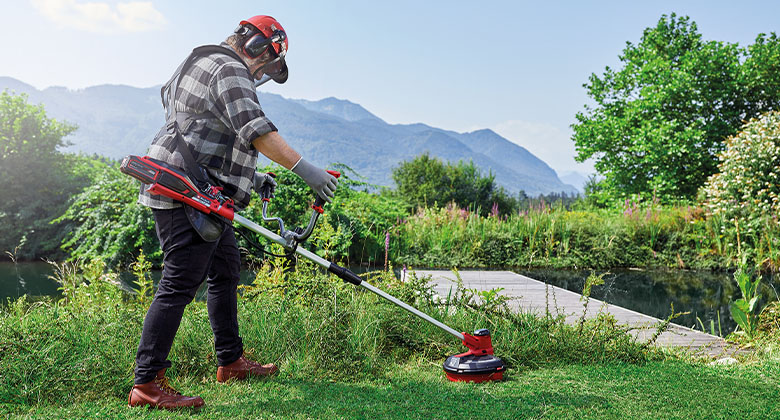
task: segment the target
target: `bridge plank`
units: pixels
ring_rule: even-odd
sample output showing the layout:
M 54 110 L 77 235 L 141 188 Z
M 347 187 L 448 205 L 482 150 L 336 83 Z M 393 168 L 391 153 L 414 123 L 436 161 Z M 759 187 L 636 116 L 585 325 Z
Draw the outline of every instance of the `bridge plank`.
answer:
M 501 294 L 510 298 L 509 305 L 513 310 L 531 312 L 541 315 L 548 313 L 565 315 L 566 323 L 575 324 L 581 317 L 585 308 L 582 295 L 509 271 L 458 271 L 464 287 L 481 291 L 502 288 Z M 722 338 L 676 324 L 672 323 L 669 328 L 658 337 L 654 344 L 659 346 L 687 348 L 697 354 L 715 356 L 735 353 L 736 348 L 730 345 Z M 617 319 L 618 323 L 632 327 L 631 333 L 641 342 L 647 341 L 654 335 L 656 328 L 662 320 L 592 298 L 587 301 L 586 318 L 594 318 L 601 312 L 609 313 Z M 456 283 L 456 276 L 453 271 L 430 270 L 414 270 L 417 276 L 430 276 L 436 292 L 445 298 Z

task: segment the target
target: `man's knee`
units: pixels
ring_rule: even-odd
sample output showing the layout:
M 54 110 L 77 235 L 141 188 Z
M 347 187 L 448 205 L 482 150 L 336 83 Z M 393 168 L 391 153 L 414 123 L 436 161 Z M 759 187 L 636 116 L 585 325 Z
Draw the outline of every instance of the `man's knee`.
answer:
M 158 289 L 155 295 L 155 300 L 159 301 L 158 303 L 168 306 L 186 305 L 193 301 L 202 281 L 194 281 L 190 279 L 183 281 L 170 280 L 163 277 L 158 285 Z

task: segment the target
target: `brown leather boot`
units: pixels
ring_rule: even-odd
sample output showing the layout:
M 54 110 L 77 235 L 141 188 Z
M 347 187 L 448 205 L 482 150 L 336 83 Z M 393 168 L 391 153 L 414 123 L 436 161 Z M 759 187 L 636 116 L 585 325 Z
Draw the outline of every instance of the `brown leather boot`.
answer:
M 217 381 L 221 383 L 233 378 L 238 379 L 245 379 L 248 375 L 262 377 L 266 377 L 274 374 L 278 372 L 278 367 L 271 363 L 263 365 L 249 360 L 242 355 L 238 360 L 228 365 L 218 367 L 217 374 Z
M 184 396 L 168 384 L 168 380 L 165 376 L 166 369 L 162 369 L 158 373 L 156 378 L 152 381 L 144 384 L 134 385 L 129 395 L 129 406 L 150 406 L 154 408 L 168 409 L 191 408 L 196 408 L 204 405 L 204 400 L 198 396 L 192 397 Z

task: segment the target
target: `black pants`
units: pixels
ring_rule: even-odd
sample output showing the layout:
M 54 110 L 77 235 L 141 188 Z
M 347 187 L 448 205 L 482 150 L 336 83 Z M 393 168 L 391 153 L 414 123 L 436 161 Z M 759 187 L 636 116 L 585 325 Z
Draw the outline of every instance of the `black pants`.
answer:
M 193 300 L 197 290 L 205 278 L 208 286 L 207 305 L 209 318 L 214 337 L 218 365 L 224 366 L 237 360 L 244 352 L 237 321 L 237 286 L 239 282 L 240 256 L 232 227 L 227 227 L 220 238 L 214 242 L 204 242 L 189 222 L 183 208 L 168 210 L 153 210 L 157 233 L 164 256 L 164 264 L 162 276 L 156 293 L 144 321 L 143 330 L 136 358 L 135 383 L 140 384 L 152 381 L 160 369 L 171 367 L 171 362 L 167 360 L 175 335 L 179 327 L 185 306 Z

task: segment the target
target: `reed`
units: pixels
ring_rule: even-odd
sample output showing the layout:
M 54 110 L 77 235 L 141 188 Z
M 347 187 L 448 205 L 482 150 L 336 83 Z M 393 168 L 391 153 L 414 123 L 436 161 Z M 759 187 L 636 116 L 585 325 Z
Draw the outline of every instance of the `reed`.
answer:
M 688 206 L 666 207 L 650 204 L 644 207 L 632 202 L 623 213 L 608 209 L 568 210 L 557 208 L 535 208 L 504 218 L 486 217 L 455 207 L 421 209 L 397 229 L 399 239 L 390 250 L 391 260 L 398 264 L 434 267 L 506 267 L 599 268 L 634 267 L 657 268 L 731 269 L 737 266 L 740 249 L 749 253 L 767 270 L 780 269 L 780 224 L 772 218 L 765 219 L 761 228 L 739 235 L 721 216 L 708 214 L 703 209 Z

